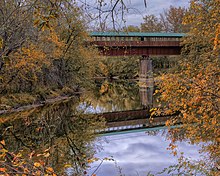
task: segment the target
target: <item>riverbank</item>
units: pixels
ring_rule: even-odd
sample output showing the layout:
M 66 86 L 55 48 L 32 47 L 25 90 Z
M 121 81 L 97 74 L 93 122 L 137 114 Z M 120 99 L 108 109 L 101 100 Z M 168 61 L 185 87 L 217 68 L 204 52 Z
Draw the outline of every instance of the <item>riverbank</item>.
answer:
M 45 105 L 52 104 L 71 99 L 72 98 L 81 94 L 82 92 L 83 91 L 78 91 L 67 88 L 65 88 L 61 90 L 45 90 L 40 92 L 28 93 L 20 93 L 1 95 L 0 98 L 0 115 L 9 113 L 20 112 L 22 111 L 40 107 Z
M 41 107 L 47 105 L 61 102 L 62 101 L 68 100 L 74 97 L 72 96 L 61 96 L 57 97 L 45 100 L 46 101 L 40 101 L 42 102 L 27 105 L 23 106 L 22 105 L 19 107 L 9 107 L 8 105 L 8 109 L 2 110 L 0 110 L 0 115 L 5 114 L 19 112 L 32 109 L 35 108 Z

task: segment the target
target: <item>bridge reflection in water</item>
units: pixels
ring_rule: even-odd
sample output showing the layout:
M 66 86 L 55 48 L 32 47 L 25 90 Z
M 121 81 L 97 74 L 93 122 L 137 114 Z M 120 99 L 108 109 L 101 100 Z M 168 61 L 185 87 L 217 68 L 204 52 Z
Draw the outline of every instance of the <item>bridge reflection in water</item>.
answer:
M 143 129 L 156 127 L 165 126 L 166 121 L 173 116 L 169 115 L 171 116 L 159 116 L 151 117 L 150 114 L 150 109 L 153 108 L 153 100 L 154 84 L 153 79 L 154 78 L 150 77 L 148 79 L 144 79 L 140 80 L 142 81 L 139 88 L 140 99 L 143 109 L 135 110 L 124 111 L 116 112 L 104 113 L 98 114 L 105 118 L 107 123 L 106 124 L 107 128 L 104 129 L 96 132 L 103 133 L 109 133 L 121 131 L 127 131 L 139 129 Z
M 114 122 L 107 122 L 106 126 L 108 127 L 103 130 L 96 131 L 96 132 L 101 133 L 109 133 L 121 131 L 127 131 L 141 129 L 151 128 L 165 126 L 166 121 L 171 117 L 169 116 L 165 116 L 163 117 L 147 118 L 147 117 L 143 119 L 138 119 L 122 121 Z

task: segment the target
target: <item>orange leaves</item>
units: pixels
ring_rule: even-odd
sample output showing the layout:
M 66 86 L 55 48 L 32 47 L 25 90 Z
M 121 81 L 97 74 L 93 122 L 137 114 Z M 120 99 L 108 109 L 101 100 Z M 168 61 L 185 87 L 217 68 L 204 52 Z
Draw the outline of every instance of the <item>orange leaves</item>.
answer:
M 65 48 L 65 44 L 64 41 L 61 40 L 59 34 L 53 29 L 52 29 L 49 34 L 46 35 L 42 35 L 41 37 L 41 41 L 45 43 L 43 45 L 42 43 L 43 50 L 47 55 L 47 57 L 52 58 L 57 58 L 61 57 L 63 53 Z
M 6 172 L 8 170 L 5 168 L 0 168 L 0 172 Z
M 27 72 L 34 69 L 35 70 L 39 70 L 42 63 L 43 64 L 49 64 L 49 63 L 46 59 L 46 55 L 34 45 L 31 45 L 27 48 L 22 48 L 21 52 L 16 52 L 13 57 L 14 67 L 18 69 L 22 68 L 23 69 L 27 71 Z
M 106 82 L 104 82 L 101 86 L 100 90 L 98 91 L 103 94 L 104 93 L 108 91 L 109 89 L 109 84 Z
M 0 140 L 0 145 L 1 143 L 4 147 L 5 145 L 5 141 L 3 139 L 1 142 Z
M 186 17 L 185 22 L 191 25 L 190 35 L 184 39 L 185 48 L 184 48 L 180 66 L 182 68 L 174 74 L 167 74 L 159 85 L 161 92 L 161 98 L 164 102 L 165 108 L 163 109 L 178 110 L 181 114 L 178 119 L 182 123 L 180 127 L 182 133 L 170 133 L 171 138 L 180 139 L 187 139 L 192 143 L 199 143 L 203 142 L 207 143 L 203 147 L 209 154 L 212 161 L 219 157 L 220 153 L 215 152 L 219 150 L 219 144 L 215 142 L 219 140 L 220 119 L 219 116 L 220 94 L 219 83 L 220 85 L 219 64 L 220 30 L 219 20 L 220 16 L 219 11 L 220 1 L 213 1 L 215 0 L 207 1 L 195 0 L 191 1 L 191 6 L 189 13 Z M 170 149 L 173 150 L 173 154 L 176 155 L 176 149 L 174 144 L 170 145 Z M 173 125 L 172 121 L 168 121 L 166 125 Z
M 1 165 L 0 170 L 0 176 L 3 172 L 5 176 L 6 175 L 11 175 L 10 173 L 14 172 L 13 173 L 13 175 L 22 175 L 19 173 L 23 173 L 23 175 L 34 175 L 38 176 L 42 175 L 49 176 L 56 176 L 56 175 L 52 167 L 46 165 L 42 160 L 38 159 L 37 161 L 36 157 L 33 162 L 32 154 L 33 156 L 35 152 L 33 152 L 30 154 L 29 155 L 27 154 L 23 151 L 21 151 L 16 154 L 11 152 L 4 148 L 0 147 L 0 161 Z M 5 141 L 0 141 L 2 142 L 0 143 L 5 145 Z M 44 151 L 48 153 L 48 149 Z
M 220 49 L 220 24 L 217 24 L 217 26 L 214 40 L 214 48 L 213 49 L 215 50 Z
M 41 165 L 39 162 L 35 162 L 34 165 L 36 167 L 40 167 Z
M 169 127 L 171 124 L 169 120 L 168 119 L 165 123 L 165 125 Z
M 175 157 L 177 154 L 177 145 L 176 145 L 172 143 L 170 143 L 168 148 L 167 149 L 172 151 L 172 153 Z
M 48 168 L 47 166 L 46 171 L 50 173 L 50 172 L 54 172 L 53 168 L 49 167 Z
M 95 158 L 91 158 L 87 160 L 87 163 L 92 163 L 99 160 L 98 158 L 94 157 Z

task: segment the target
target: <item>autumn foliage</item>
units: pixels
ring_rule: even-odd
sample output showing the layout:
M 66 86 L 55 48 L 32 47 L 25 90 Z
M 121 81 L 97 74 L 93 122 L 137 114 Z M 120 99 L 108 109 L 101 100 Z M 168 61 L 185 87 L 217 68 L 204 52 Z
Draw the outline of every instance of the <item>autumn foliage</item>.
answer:
M 176 137 L 178 133 L 182 138 L 189 139 L 192 144 L 204 143 L 202 150 L 209 154 L 209 162 L 207 162 L 207 166 L 209 166 L 209 174 L 214 175 L 219 175 L 220 155 L 220 74 L 220 64 L 219 60 L 220 54 L 220 44 L 219 46 L 220 38 L 219 28 L 220 10 L 220 1 L 216 0 L 192 0 L 188 13 L 185 18 L 184 23 L 191 26 L 190 31 L 183 41 L 183 48 L 181 57 L 182 57 L 179 69 L 175 73 L 171 73 L 163 76 L 160 86 L 161 100 L 166 102 L 166 106 L 162 111 L 175 112 L 180 112 L 179 116 L 167 122 L 168 126 L 181 122 L 182 126 L 176 130 L 172 130 L 171 137 L 174 142 L 180 138 Z
M 0 1 L 0 7 L 1 11 L 0 16 L 0 85 L 0 94 L 2 95 L 27 92 L 33 94 L 38 94 L 42 91 L 61 89 L 67 87 L 70 89 L 75 90 L 77 87 L 84 86 L 85 82 L 81 77 L 87 77 L 88 79 L 93 76 L 94 70 L 93 66 L 95 61 L 97 61 L 92 58 L 96 57 L 96 51 L 89 46 L 86 46 L 85 42 L 88 38 L 86 28 L 85 20 L 82 19 L 83 14 L 81 9 L 76 6 L 75 2 L 69 2 L 68 0 L 48 1 L 43 1 L 39 0 L 35 1 L 30 0 L 18 1 L 8 0 L 10 1 Z

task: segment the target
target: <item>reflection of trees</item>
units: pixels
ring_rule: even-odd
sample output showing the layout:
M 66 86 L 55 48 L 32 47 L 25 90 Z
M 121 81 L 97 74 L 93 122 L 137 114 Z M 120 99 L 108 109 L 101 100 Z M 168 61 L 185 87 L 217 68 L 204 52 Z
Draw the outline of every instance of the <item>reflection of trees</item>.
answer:
M 93 92 L 90 92 L 83 97 L 83 101 L 84 100 L 88 102 L 95 108 L 100 108 L 104 111 L 116 111 L 129 110 L 141 108 L 139 97 L 139 90 L 138 85 L 135 84 L 137 83 L 126 81 L 118 81 L 110 82 L 106 80 L 105 81 L 95 88 Z
M 99 59 L 99 64 L 97 65 L 96 72 L 97 76 L 102 76 L 110 78 L 117 77 L 118 77 L 122 79 L 130 79 L 135 78 L 138 74 L 139 57 L 130 56 L 132 57 L 125 56 L 127 57 L 103 57 Z
M 30 112 L 25 112 L 18 114 L 12 115 L 9 117 L 1 117 L 9 119 L 0 125 L 1 129 L 8 150 L 16 153 L 22 150 L 23 153 L 33 154 L 33 160 L 39 160 L 42 156 L 44 159 L 46 164 L 54 167 L 60 172 L 64 164 L 72 165 L 76 173 L 80 174 L 85 169 L 88 158 L 91 158 L 94 153 L 93 141 L 95 138 L 94 130 L 102 128 L 104 126 L 101 120 L 94 116 L 87 116 L 80 114 L 73 110 L 73 106 L 77 103 L 72 100 L 71 101 L 50 106 L 46 106 L 42 108 L 34 110 Z M 48 155 L 38 155 L 46 151 L 48 151 Z M 34 156 L 34 153 L 39 154 Z

